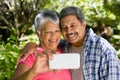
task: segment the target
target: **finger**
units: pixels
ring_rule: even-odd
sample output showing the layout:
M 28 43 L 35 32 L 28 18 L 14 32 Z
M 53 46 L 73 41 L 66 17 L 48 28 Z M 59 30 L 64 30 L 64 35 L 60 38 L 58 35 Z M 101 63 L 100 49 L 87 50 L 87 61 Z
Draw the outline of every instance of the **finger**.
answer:
M 18 60 L 21 59 L 23 61 L 29 56 L 24 53 L 22 53 L 22 55 L 21 53 L 18 59 Z
M 38 50 L 34 50 L 34 53 L 32 53 L 36 56 L 34 57 L 37 57 L 39 53 Z
M 60 72 L 60 70 L 58 69 L 53 69 L 53 72 Z
M 53 59 L 53 54 L 49 54 L 47 55 L 50 61 L 51 60 Z
M 26 54 L 21 54 L 20 56 L 20 60 L 21 58 L 23 62 L 24 60 L 28 57 L 24 55 Z
M 49 68 L 49 72 L 54 72 L 54 70 Z
M 54 54 L 56 52 L 52 50 L 44 50 L 44 53 L 49 54 Z
M 34 50 L 37 46 L 37 44 L 32 42 L 30 42 L 26 44 L 22 50 L 21 54 L 25 54 L 25 55 L 32 51 L 34 51 Z
M 47 55 L 51 55 L 55 53 L 54 51 L 50 50 L 44 50 L 44 52 L 43 53 Z

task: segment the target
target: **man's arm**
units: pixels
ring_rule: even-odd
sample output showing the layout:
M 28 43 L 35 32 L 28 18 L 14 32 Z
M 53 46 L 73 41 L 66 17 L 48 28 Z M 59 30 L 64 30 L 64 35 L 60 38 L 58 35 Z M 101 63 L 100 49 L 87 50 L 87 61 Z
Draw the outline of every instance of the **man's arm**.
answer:
M 24 47 L 21 52 L 18 60 L 20 59 L 25 60 L 26 58 L 29 54 L 34 52 L 37 46 L 37 44 L 33 42 L 28 42 L 30 43 L 27 43 Z

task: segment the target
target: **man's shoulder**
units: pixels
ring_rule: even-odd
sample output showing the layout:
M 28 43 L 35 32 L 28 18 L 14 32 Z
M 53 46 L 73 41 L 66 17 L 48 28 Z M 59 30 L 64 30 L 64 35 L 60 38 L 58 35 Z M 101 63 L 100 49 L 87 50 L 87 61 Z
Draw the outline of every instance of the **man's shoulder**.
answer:
M 63 48 L 66 46 L 66 41 L 62 39 L 61 39 L 59 44 L 58 47 Z
M 96 47 L 97 48 L 98 47 L 102 49 L 114 49 L 114 48 L 111 44 L 110 42 L 109 42 L 105 39 L 99 36 L 95 33 L 94 33 L 92 29 L 88 29 L 90 30 L 88 31 L 85 44 L 91 46 L 92 45 Z
M 100 36 L 99 36 L 95 33 L 94 32 L 92 29 L 93 28 L 89 28 L 88 27 L 87 32 L 84 43 L 86 45 L 90 45 L 91 47 L 91 44 L 100 44 L 101 38 Z

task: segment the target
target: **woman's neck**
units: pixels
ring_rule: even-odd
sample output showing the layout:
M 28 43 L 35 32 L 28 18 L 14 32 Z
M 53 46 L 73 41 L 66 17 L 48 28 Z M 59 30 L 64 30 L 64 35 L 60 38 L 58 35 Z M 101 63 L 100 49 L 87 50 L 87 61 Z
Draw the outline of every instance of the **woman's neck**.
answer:
M 57 47 L 53 49 L 51 48 L 46 48 L 44 45 L 40 44 L 39 43 L 39 47 L 44 48 L 42 49 L 53 51 L 51 52 L 55 52 L 59 49 Z

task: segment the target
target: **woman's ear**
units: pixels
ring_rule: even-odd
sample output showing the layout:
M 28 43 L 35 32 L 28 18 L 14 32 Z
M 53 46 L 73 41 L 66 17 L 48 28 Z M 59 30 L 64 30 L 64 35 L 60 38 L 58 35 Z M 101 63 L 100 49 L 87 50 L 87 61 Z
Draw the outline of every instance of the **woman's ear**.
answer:
M 39 40 L 40 42 L 40 34 L 41 36 L 40 31 L 36 30 L 35 30 L 36 33 Z
M 38 37 L 40 36 L 40 31 L 36 30 L 34 31 L 36 32 Z

